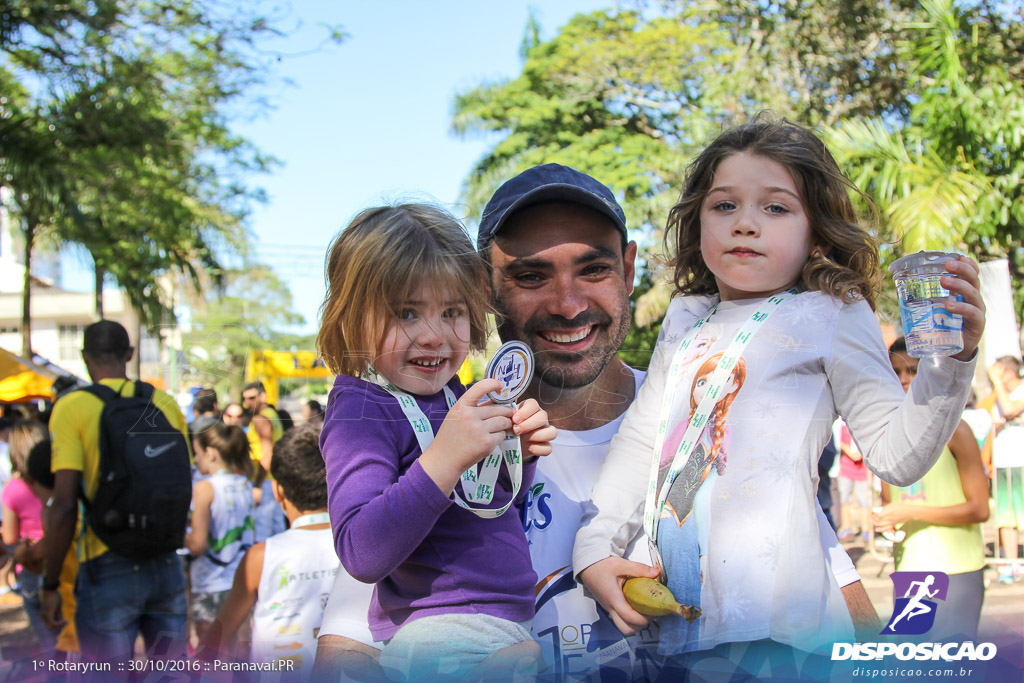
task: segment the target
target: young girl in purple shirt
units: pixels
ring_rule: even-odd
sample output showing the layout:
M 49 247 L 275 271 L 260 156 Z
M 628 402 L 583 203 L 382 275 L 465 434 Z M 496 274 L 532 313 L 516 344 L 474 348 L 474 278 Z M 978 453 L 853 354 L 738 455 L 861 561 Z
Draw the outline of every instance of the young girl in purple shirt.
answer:
M 432 206 L 413 204 L 369 209 L 359 214 L 331 245 L 326 266 L 328 290 L 322 309 L 317 345 L 326 365 L 338 375 L 329 399 L 321 441 L 327 472 L 330 517 L 337 551 L 346 570 L 358 580 L 376 584 L 368 621 L 375 640 L 385 642 L 380 665 L 400 680 L 442 676 L 463 677 L 500 649 L 517 656 L 539 654 L 530 634 L 536 580 L 523 530 L 514 512 L 499 515 L 495 512 L 527 493 L 534 465 L 525 461 L 518 496 L 509 467 L 501 468 L 487 510 L 466 509 L 460 479 L 506 440 L 506 432 L 521 437 L 523 459 L 549 454 L 555 431 L 534 399 L 514 407 L 483 400 L 488 392 L 502 389 L 500 381 L 485 378 L 467 390 L 456 375 L 470 351 L 485 348 L 490 289 L 486 268 L 458 220 Z

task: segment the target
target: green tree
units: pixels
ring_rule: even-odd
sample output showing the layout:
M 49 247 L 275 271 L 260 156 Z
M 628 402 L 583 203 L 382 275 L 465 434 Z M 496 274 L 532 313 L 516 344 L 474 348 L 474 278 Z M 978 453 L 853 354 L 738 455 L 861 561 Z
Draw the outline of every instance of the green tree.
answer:
M 883 238 L 900 246 L 898 253 L 886 248 L 887 257 L 924 249 L 960 249 L 979 259 L 1008 256 L 1021 299 L 1021 244 L 1024 239 L 1024 198 L 1021 181 L 1024 176 L 1024 89 L 1014 64 L 1003 64 L 994 59 L 978 24 L 978 15 L 947 0 L 923 0 L 927 17 L 911 25 L 908 39 L 899 46 L 911 67 L 911 81 L 917 96 L 906 120 L 894 121 L 881 118 L 845 121 L 826 133 L 831 147 L 857 184 L 870 195 L 883 214 Z
M 631 367 L 642 370 L 647 370 L 660 332 L 661 323 L 660 318 L 647 324 L 636 324 L 632 326 L 618 353 L 619 357 Z M 650 270 L 642 270 L 639 274 L 639 281 L 630 298 L 630 303 L 634 320 L 643 312 L 638 310 L 639 303 L 654 284 Z
M 23 256 L 25 265 L 22 310 L 22 354 L 28 358 L 32 356 L 30 306 L 32 253 L 37 243 L 51 234 L 57 217 L 74 212 L 73 196 L 59 160 L 58 149 L 51 133 L 30 103 L 27 91 L 15 80 L 12 73 L 0 66 L 0 169 L 0 181 L 13 189 L 10 204 L 3 209 L 19 208 Z
M 183 336 L 183 349 L 188 372 L 184 373 L 186 379 L 217 388 L 219 394 L 238 395 L 244 383 L 244 370 L 249 351 L 267 348 L 289 349 L 294 346 L 312 350 L 311 338 L 282 334 L 277 331 L 283 327 L 301 325 L 304 321 L 301 315 L 294 313 L 291 295 L 287 287 L 268 266 L 252 263 L 240 269 L 226 271 L 222 288 L 214 288 L 205 299 L 193 301 L 192 330 Z
M 615 190 L 646 256 L 657 256 L 661 226 L 678 191 L 686 163 L 724 127 L 765 109 L 808 126 L 823 128 L 864 117 L 901 123 L 908 119 L 925 84 L 912 79 L 914 60 L 901 46 L 929 16 L 927 8 L 910 0 L 843 0 L 838 11 L 834 3 L 815 0 L 693 2 L 682 0 L 658 3 L 652 10 L 646 2 L 626 3 L 627 8 L 574 16 L 551 40 L 538 40 L 536 26 L 527 27 L 521 75 L 510 80 L 483 84 L 456 96 L 453 129 L 459 136 L 484 130 L 500 137 L 464 182 L 464 200 L 475 216 L 500 182 L 531 165 L 548 162 L 564 163 L 596 176 Z M 968 29 L 977 37 L 971 67 L 978 71 L 1002 69 L 1009 79 L 1020 78 L 1024 30 L 1014 20 L 1019 7 L 972 2 Z M 636 321 L 646 324 L 661 317 L 670 292 L 657 276 L 653 287 L 637 302 Z
M 196 0 L 171 4 L 156 0 L 72 0 L 58 5 L 39 0 L 0 5 L 0 43 L 5 91 L 8 83 L 17 84 L 27 101 L 18 114 L 36 122 L 19 128 L 3 126 L 2 182 L 11 185 L 27 238 L 44 223 L 63 241 L 82 245 L 92 256 L 96 265 L 97 301 L 105 277 L 117 281 L 145 322 L 161 322 L 171 304 L 159 280 L 166 277 L 199 286 L 203 271 L 219 278 L 221 257 L 245 251 L 244 220 L 251 202 L 263 196 L 247 184 L 250 173 L 268 170 L 272 161 L 230 130 L 230 113 L 247 104 L 263 108 L 258 86 L 270 75 L 276 54 L 261 50 L 260 40 L 280 33 L 274 25 L 288 15 L 263 16 L 257 8 L 214 0 Z M 58 188 L 28 184 L 26 179 L 67 178 Z M 25 210 L 31 204 L 49 208 L 48 214 L 30 222 Z M 7 155 L 7 142 L 13 150 L 44 149 L 46 156 Z M 341 40 L 338 29 L 328 29 L 330 39 Z M 54 199 L 46 203 L 35 200 L 36 194 Z

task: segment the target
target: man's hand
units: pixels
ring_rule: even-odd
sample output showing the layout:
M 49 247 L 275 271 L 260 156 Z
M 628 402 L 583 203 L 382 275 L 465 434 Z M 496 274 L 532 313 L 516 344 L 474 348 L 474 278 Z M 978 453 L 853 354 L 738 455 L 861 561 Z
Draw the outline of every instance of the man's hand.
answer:
M 467 674 L 467 680 L 485 680 L 532 681 L 538 672 L 546 667 L 541 650 L 537 642 L 530 640 L 500 649 L 490 654 Z
M 646 577 L 658 579 L 660 573 L 659 568 L 613 556 L 594 563 L 579 573 L 579 578 L 601 606 L 608 612 L 617 628 L 625 635 L 631 635 L 649 625 L 649 619 L 632 608 L 623 595 L 622 586 L 627 578 L 636 577 Z
M 64 627 L 66 624 L 61 611 L 62 600 L 60 595 L 57 590 L 50 590 L 40 589 L 39 593 L 41 605 L 40 609 L 44 622 L 48 629 L 53 630 L 58 630 Z

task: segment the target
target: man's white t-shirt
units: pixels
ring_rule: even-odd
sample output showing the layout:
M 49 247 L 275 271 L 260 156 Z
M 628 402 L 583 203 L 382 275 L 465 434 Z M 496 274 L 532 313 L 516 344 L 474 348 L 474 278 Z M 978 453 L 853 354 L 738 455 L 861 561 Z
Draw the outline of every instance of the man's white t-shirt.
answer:
M 616 419 L 594 430 L 580 431 L 559 430 L 551 455 L 540 459 L 521 514 L 530 547 L 531 557 L 538 579 L 533 634 L 541 647 L 549 669 L 540 674 L 541 680 L 567 680 L 582 679 L 599 667 L 619 669 L 629 675 L 625 680 L 653 679 L 660 669 L 657 653 L 657 624 L 627 639 L 618 630 L 607 615 L 574 579 L 572 568 L 573 544 L 584 514 L 584 503 L 588 501 L 606 456 L 609 442 L 618 430 L 622 415 Z M 647 542 L 641 539 L 627 556 L 631 560 L 651 564 Z M 637 388 L 645 373 L 634 371 Z

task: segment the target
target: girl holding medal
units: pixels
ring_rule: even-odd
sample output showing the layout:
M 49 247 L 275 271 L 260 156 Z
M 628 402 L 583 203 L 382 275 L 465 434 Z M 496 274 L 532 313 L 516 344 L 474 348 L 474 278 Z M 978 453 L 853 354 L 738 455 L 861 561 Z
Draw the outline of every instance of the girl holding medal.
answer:
M 533 399 L 516 406 L 483 400 L 488 394 L 502 401 L 506 383 L 488 377 L 465 390 L 456 374 L 471 349 L 483 349 L 486 339 L 486 314 L 490 309 L 490 287 L 486 269 L 461 225 L 453 217 L 432 206 L 410 204 L 365 210 L 335 239 L 327 259 L 328 291 L 323 305 L 317 345 L 326 365 L 338 374 L 326 411 L 321 446 L 326 464 L 330 514 L 336 549 L 345 569 L 356 579 L 376 584 L 368 618 L 374 640 L 386 643 L 379 660 L 389 675 L 408 680 L 440 674 L 461 677 L 500 649 L 512 659 L 540 655 L 530 633 L 536 579 L 522 525 L 515 514 L 501 514 L 530 487 L 534 456 L 548 455 L 556 432 Z
M 866 228 L 859 223 L 848 194 L 855 189 L 817 136 L 798 125 L 761 118 L 720 135 L 691 165 L 681 197 L 670 213 L 666 236 L 673 259 L 677 297 L 669 306 L 647 378 L 615 438 L 592 497 L 592 510 L 576 538 L 573 568 L 626 634 L 649 623 L 623 597 L 622 584 L 628 576 L 662 576 L 680 603 L 698 606 L 704 615 L 691 624 L 676 616 L 662 617 L 660 650 L 684 666 L 698 669 L 701 652 L 738 662 L 744 652 L 796 649 L 828 654 L 832 642 L 854 639 L 851 617 L 818 539 L 815 507 L 817 460 L 837 415 L 843 415 L 862 447 L 869 467 L 882 479 L 901 485 L 917 480 L 932 466 L 958 422 L 973 374 L 975 353 L 985 322 L 975 263 L 966 257 L 948 262 L 942 285 L 963 300 L 949 299 L 948 311 L 964 316 L 964 350 L 954 356 L 925 361 L 910 394 L 905 394 L 891 368 L 873 307 L 879 275 L 878 249 Z M 695 376 L 704 373 L 690 348 L 710 323 L 722 327 L 707 356 L 720 359 L 698 392 Z M 644 530 L 662 564 L 654 568 L 622 559 L 622 550 Z M 729 434 L 727 463 L 691 463 L 714 438 L 704 431 L 727 429 Z M 717 400 L 730 401 L 727 416 L 715 410 Z M 741 363 L 746 377 L 737 382 Z

